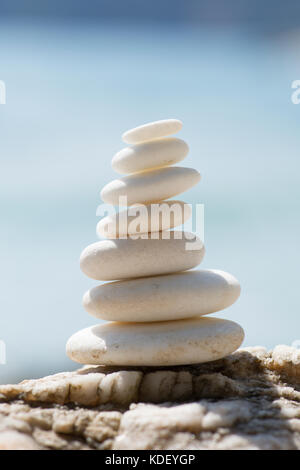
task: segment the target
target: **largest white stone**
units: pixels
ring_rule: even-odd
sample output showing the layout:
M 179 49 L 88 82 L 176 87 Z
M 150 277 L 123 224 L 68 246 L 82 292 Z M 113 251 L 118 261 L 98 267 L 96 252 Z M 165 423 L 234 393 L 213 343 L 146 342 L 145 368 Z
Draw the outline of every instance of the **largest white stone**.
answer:
M 231 321 L 221 319 L 200 317 L 184 320 L 138 324 L 134 324 L 113 322 L 94 326 L 80 331 L 70 338 L 66 348 L 68 357 L 79 363 L 115 366 L 164 366 L 199 363 L 211 361 L 222 358 L 236 350 L 242 343 L 244 336 L 243 329 L 237 324 Z
M 216 270 L 195 270 L 181 273 L 124 281 L 110 282 L 93 288 L 86 293 L 83 298 L 84 308 L 92 315 L 98 318 L 111 321 L 136 322 L 145 322 L 180 319 L 209 314 L 226 308 L 236 301 L 240 293 L 240 286 L 237 280 L 228 273 Z
M 186 191 L 194 186 L 200 181 L 201 177 L 200 173 L 196 169 L 181 167 L 168 167 L 149 171 L 127 176 L 122 178 L 116 179 L 104 186 L 100 194 L 103 201 L 109 204 L 116 205 L 130 205 L 139 203 L 146 204 L 163 201 Z M 126 197 L 126 201 L 121 200 L 122 197 Z
M 159 232 L 150 236 L 158 238 L 154 239 L 150 238 L 144 239 L 140 238 L 136 240 L 130 239 L 105 240 L 91 244 L 83 250 L 80 259 L 80 266 L 82 270 L 88 277 L 98 280 L 116 280 L 149 276 L 164 274 L 182 271 L 190 269 L 200 264 L 204 256 L 205 250 L 203 244 L 199 238 L 188 232 L 173 231 L 171 232 Z M 168 237 L 168 239 L 163 239 L 163 237 Z

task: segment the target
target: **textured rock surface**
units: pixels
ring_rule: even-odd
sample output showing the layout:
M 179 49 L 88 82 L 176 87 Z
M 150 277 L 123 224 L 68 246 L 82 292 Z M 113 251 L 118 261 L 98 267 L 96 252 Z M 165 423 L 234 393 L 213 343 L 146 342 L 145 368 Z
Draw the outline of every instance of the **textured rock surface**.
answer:
M 86 367 L 73 373 L 63 373 L 37 380 L 25 381 L 17 385 L 0 386 L 0 449 L 300 449 L 300 350 L 285 346 L 277 346 L 271 353 L 260 347 L 241 350 L 222 360 L 202 365 L 166 368 L 130 368 L 121 370 L 98 367 Z

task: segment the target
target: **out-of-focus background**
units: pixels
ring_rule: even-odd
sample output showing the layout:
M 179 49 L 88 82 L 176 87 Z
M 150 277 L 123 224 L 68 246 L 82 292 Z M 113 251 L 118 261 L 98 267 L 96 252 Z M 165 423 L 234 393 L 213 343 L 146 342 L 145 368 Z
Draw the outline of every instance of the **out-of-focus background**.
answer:
M 101 187 L 115 177 L 110 165 L 111 156 L 123 146 L 120 135 L 123 131 L 149 121 L 172 117 L 181 119 L 185 126 L 178 136 L 188 141 L 191 153 L 183 164 L 199 169 L 203 176 L 202 183 L 182 196 L 185 202 L 205 203 L 205 240 L 207 252 L 202 267 L 228 270 L 241 281 L 242 294 L 237 304 L 217 315 L 240 322 L 246 331 L 245 345 L 263 345 L 270 348 L 279 343 L 291 344 L 300 339 L 299 286 L 300 189 L 299 138 L 300 107 L 291 102 L 292 81 L 300 78 L 299 46 L 300 34 L 300 3 L 295 0 L 188 0 L 139 0 L 41 1 L 2 0 L 0 7 L 0 79 L 6 83 L 6 105 L 0 105 L 1 211 L 0 253 L 1 298 L 0 313 L 0 340 L 6 343 L 7 365 L 0 365 L 0 384 L 76 368 L 65 356 L 65 342 L 77 330 L 98 322 L 85 312 L 81 304 L 83 292 L 97 283 L 81 274 L 78 261 L 81 250 L 96 239 L 96 211 Z

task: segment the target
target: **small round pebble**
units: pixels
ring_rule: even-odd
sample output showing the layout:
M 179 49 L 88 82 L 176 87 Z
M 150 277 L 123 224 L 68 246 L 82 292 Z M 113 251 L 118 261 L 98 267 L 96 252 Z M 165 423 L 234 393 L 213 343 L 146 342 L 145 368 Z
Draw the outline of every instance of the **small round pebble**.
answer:
M 112 167 L 117 173 L 124 174 L 130 174 L 145 171 L 151 169 L 169 166 L 173 165 L 183 160 L 187 156 L 189 149 L 187 143 L 180 139 L 176 138 L 166 138 L 125 148 L 116 153 L 112 160 Z
M 114 180 L 106 185 L 101 192 L 101 197 L 104 202 L 113 205 L 130 206 L 134 204 L 146 204 L 163 201 L 186 191 L 194 186 L 200 181 L 201 177 L 200 173 L 196 169 L 181 167 L 167 167 L 150 171 L 135 174 Z M 125 197 L 126 201 L 122 201 L 122 197 Z
M 94 243 L 85 248 L 82 253 L 80 259 L 80 266 L 83 272 L 89 277 L 96 280 L 116 280 L 149 276 L 164 274 L 182 271 L 190 269 L 200 264 L 204 256 L 205 251 L 204 246 L 200 239 L 193 234 L 188 232 L 174 231 L 165 231 L 152 234 L 145 239 L 141 237 L 135 240 L 130 238 L 126 239 L 105 240 Z
M 156 232 L 176 227 L 183 224 L 192 217 L 192 212 L 191 206 L 181 201 L 171 200 L 149 205 L 141 205 L 133 206 L 128 209 L 103 218 L 97 225 L 97 233 L 99 237 L 110 238 L 117 238 L 137 235 L 145 233 Z
M 138 144 L 144 142 L 150 141 L 174 134 L 178 132 L 182 129 L 182 121 L 175 119 L 165 119 L 167 120 L 162 120 L 148 123 L 135 128 L 129 130 L 125 132 L 122 136 L 123 141 L 128 144 Z

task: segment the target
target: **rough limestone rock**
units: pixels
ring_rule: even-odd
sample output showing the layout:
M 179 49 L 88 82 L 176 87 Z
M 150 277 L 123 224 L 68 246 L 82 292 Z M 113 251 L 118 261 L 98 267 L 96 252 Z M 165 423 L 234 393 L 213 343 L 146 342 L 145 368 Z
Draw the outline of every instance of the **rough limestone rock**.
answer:
M 17 385 L 0 386 L 0 449 L 219 449 L 300 449 L 300 350 L 285 346 L 277 346 L 271 353 L 260 347 L 243 349 L 222 360 L 200 365 L 159 368 L 122 368 L 86 367 L 75 372 L 63 373 L 37 380 L 27 380 Z

